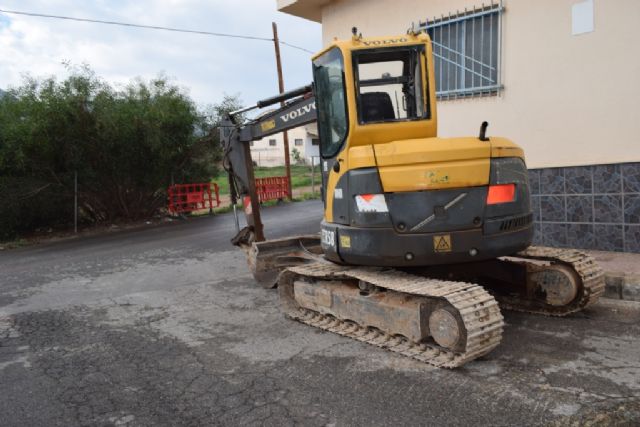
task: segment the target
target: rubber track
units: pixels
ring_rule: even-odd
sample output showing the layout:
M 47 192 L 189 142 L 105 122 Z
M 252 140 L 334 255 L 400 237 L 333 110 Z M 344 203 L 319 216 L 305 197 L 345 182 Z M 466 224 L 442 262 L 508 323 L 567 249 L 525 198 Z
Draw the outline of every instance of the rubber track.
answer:
M 605 276 L 603 270 L 589 254 L 576 250 L 532 246 L 517 254 L 517 258 L 529 259 L 562 263 L 573 268 L 582 281 L 583 286 L 578 300 L 567 306 L 562 307 L 542 306 L 528 300 L 520 300 L 508 297 L 497 297 L 501 307 L 505 309 L 530 313 L 554 316 L 563 316 L 580 311 L 598 301 L 605 291 Z
M 348 267 L 330 263 L 314 263 L 303 266 L 287 268 L 281 275 L 279 281 L 279 291 L 284 310 L 288 316 L 303 323 L 371 344 L 438 367 L 455 368 L 488 353 L 500 343 L 504 324 L 498 303 L 485 289 L 472 283 L 445 281 L 417 276 L 395 270 L 385 270 L 373 267 Z M 382 331 L 319 313 L 299 306 L 293 296 L 293 282 L 301 277 L 326 280 L 355 279 L 370 283 L 378 287 L 402 293 L 448 301 L 461 315 L 467 334 L 466 350 L 461 353 L 445 349 L 434 343 L 415 343 L 402 336 L 388 334 Z

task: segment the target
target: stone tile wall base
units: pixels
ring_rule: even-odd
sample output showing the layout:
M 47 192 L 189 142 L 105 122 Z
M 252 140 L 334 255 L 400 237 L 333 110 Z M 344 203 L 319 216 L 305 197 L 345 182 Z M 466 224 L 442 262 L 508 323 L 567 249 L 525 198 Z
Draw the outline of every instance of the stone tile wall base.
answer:
M 584 249 L 640 253 L 640 162 L 619 164 L 535 169 L 529 169 L 529 177 L 535 224 L 535 244 L 558 247 L 568 247 Z

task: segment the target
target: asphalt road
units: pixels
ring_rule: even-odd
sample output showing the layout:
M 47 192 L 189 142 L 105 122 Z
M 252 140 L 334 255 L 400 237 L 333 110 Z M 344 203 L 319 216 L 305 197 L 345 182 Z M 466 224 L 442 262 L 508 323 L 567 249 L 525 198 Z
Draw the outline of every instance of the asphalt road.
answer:
M 436 369 L 391 353 L 285 319 L 278 310 L 276 293 L 257 287 L 249 276 L 242 253 L 227 242 L 235 232 L 231 215 L 222 215 L 138 230 L 48 244 L 0 253 L 0 425 L 17 425 L 394 425 L 630 425 L 640 423 L 640 311 L 634 303 L 606 302 L 577 315 L 562 319 L 505 312 L 507 324 L 502 345 L 487 356 L 456 370 Z M 263 211 L 269 237 L 318 231 L 320 203 L 313 201 L 270 208 Z

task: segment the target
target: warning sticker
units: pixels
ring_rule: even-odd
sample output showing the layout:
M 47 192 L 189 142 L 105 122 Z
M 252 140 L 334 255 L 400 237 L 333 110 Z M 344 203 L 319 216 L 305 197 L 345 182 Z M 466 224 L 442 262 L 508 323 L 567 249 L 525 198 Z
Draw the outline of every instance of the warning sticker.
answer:
M 351 247 L 350 242 L 350 236 L 344 235 L 340 235 L 340 246 L 344 248 L 349 248 Z
M 248 215 L 252 215 L 252 209 L 251 200 L 249 196 L 245 196 L 243 201 L 245 214 Z
M 271 129 L 275 128 L 276 124 L 275 125 L 275 120 L 270 120 L 263 122 L 261 125 L 261 130 L 264 132 L 271 130 Z
M 442 235 L 440 236 L 434 236 L 433 238 L 434 252 L 450 252 L 452 249 L 451 240 L 450 235 Z

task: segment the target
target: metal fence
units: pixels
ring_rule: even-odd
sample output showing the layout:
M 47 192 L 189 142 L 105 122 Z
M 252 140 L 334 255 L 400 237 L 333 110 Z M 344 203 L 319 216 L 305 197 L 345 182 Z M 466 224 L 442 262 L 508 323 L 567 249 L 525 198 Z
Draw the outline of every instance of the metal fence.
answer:
M 435 63 L 436 91 L 437 99 L 446 99 L 497 94 L 502 88 L 500 81 L 500 71 L 502 39 L 501 24 L 503 9 L 502 2 L 492 3 L 457 13 L 432 18 L 418 24 L 417 28 L 427 32 L 431 36 Z

